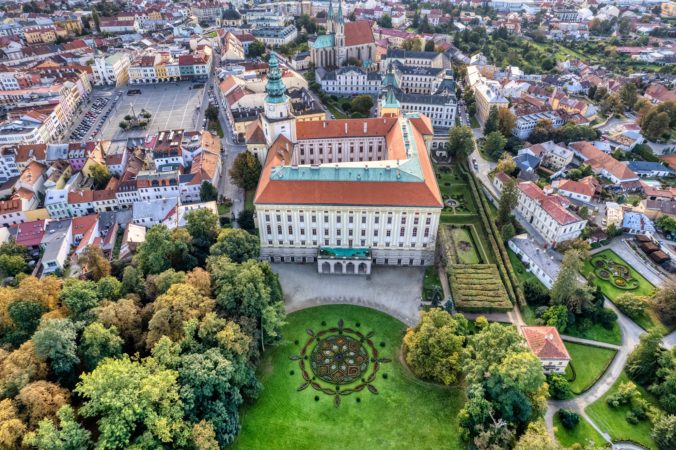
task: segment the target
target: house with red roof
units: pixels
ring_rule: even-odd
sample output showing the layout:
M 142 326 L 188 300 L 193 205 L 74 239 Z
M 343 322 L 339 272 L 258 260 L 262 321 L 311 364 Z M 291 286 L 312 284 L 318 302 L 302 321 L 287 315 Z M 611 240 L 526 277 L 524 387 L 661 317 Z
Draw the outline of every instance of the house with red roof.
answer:
M 519 196 L 516 210 L 524 220 L 530 223 L 548 245 L 554 247 L 559 243 L 577 238 L 585 227 L 587 222 L 569 209 L 570 201 L 561 195 L 555 194 L 548 195 L 534 183 L 529 181 L 517 184 Z M 503 173 L 495 177 L 494 185 L 499 188 L 510 178 Z
M 571 358 L 556 328 L 552 326 L 522 326 L 521 331 L 529 348 L 540 360 L 546 374 L 556 373 L 563 374 Z

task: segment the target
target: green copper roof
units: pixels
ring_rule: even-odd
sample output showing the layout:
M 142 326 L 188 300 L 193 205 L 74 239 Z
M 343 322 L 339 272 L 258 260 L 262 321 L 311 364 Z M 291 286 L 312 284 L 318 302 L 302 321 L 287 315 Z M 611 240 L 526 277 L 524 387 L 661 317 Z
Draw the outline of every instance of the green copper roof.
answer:
M 329 3 L 327 21 L 329 22 L 333 20 L 334 16 L 333 12 L 332 1 L 330 0 Z
M 281 73 L 279 69 L 278 61 L 275 54 L 272 53 L 269 61 L 268 80 L 266 86 L 266 91 L 267 95 L 265 101 L 269 103 L 282 103 L 286 101 L 287 97 L 285 94 L 286 88 L 282 80 Z
M 342 0 L 339 0 L 338 17 L 338 23 L 344 23 L 343 13 L 342 6 Z
M 387 93 L 383 101 L 382 106 L 384 108 L 401 108 L 401 105 L 397 98 L 395 97 L 393 88 L 388 88 Z
M 335 38 L 333 34 L 328 34 L 326 35 L 322 35 L 318 36 L 314 43 L 312 44 L 313 48 L 319 49 L 324 48 L 330 48 L 334 47 L 335 43 Z
M 399 160 L 385 160 L 365 162 L 352 162 L 330 163 L 315 165 L 290 165 L 273 167 L 270 176 L 271 180 L 320 181 L 383 182 L 423 182 L 424 180 L 418 156 L 420 151 L 427 151 L 423 148 L 418 149 L 412 135 L 411 125 L 408 118 L 419 117 L 419 114 L 411 113 L 400 119 L 398 124 L 401 128 L 407 159 Z

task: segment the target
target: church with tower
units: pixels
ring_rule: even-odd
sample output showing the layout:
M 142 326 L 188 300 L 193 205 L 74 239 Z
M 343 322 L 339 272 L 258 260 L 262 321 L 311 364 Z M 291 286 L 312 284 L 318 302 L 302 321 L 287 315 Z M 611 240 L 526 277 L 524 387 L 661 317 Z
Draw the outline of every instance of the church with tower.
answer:
M 343 14 L 342 2 L 339 1 L 337 14 L 334 14 L 332 2 L 330 0 L 327 16 L 327 29 L 325 35 L 319 35 L 311 45 L 311 60 L 316 68 L 337 68 L 347 65 L 359 65 L 367 69 L 375 68 L 375 54 L 376 50 L 374 36 L 369 22 L 364 20 L 352 22 L 345 22 Z

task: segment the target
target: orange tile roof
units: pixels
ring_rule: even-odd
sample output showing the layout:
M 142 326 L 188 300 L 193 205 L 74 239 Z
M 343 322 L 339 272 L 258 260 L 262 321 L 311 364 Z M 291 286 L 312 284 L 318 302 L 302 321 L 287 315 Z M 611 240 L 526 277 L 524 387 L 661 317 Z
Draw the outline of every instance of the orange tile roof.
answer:
M 538 358 L 543 359 L 557 359 L 571 360 L 570 356 L 556 328 L 551 326 L 522 326 L 521 329 L 524 336 L 529 347 Z
M 266 144 L 265 136 L 263 130 L 260 125 L 260 120 L 256 120 L 247 125 L 246 129 L 245 138 L 245 142 L 248 144 Z
M 255 204 L 309 204 L 332 205 L 353 205 L 423 207 L 441 208 L 443 204 L 434 172 L 428 157 L 422 133 L 415 125 L 411 130 L 418 152 L 418 156 L 424 182 L 329 181 L 307 180 L 271 180 L 272 167 L 290 164 L 294 145 L 281 134 L 270 148 L 259 183 L 255 198 Z M 378 118 L 304 122 L 297 122 L 297 135 L 307 138 L 316 138 L 349 137 L 354 135 L 385 136 L 388 150 L 388 159 L 404 159 L 403 136 L 395 118 Z M 367 134 L 363 134 L 363 125 L 368 122 Z M 346 124 L 348 128 L 348 134 L 344 134 Z M 320 130 L 325 131 L 327 135 L 322 135 Z
M 590 184 L 572 180 L 565 179 L 560 181 L 558 188 L 560 190 L 565 190 L 565 191 L 583 195 L 588 196 L 593 196 L 595 192 L 594 187 Z
M 517 186 L 525 195 L 534 200 L 539 201 L 546 197 L 545 196 L 544 192 L 536 185 L 532 182 L 521 182 Z
M 365 119 L 324 120 L 320 121 L 300 121 L 296 123 L 296 135 L 298 140 L 313 139 L 323 139 L 367 136 L 371 137 L 380 136 L 385 136 L 394 126 L 397 122 L 397 118 L 369 118 Z M 364 127 L 366 123 L 366 132 Z
M 345 39 L 345 46 L 353 46 L 367 44 L 375 42 L 373 35 L 372 29 L 368 21 L 360 20 L 362 21 L 358 21 L 345 23 L 344 29 Z

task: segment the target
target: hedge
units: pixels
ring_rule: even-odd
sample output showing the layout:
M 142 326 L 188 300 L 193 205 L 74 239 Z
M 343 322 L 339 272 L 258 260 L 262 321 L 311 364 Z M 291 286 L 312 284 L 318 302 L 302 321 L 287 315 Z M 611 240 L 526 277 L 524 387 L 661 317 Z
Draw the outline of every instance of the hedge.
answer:
M 500 280 L 496 264 L 450 264 L 447 268 L 451 290 L 456 307 L 461 310 L 473 312 L 509 311 L 514 307 L 509 299 L 503 283 Z
M 476 185 L 477 181 L 473 174 L 470 174 L 471 181 L 470 184 L 474 187 L 473 192 L 477 194 L 481 203 L 481 207 L 479 208 L 483 213 L 482 218 L 489 223 L 489 228 L 500 253 L 496 253 L 496 259 L 501 259 L 497 257 L 499 254 L 503 262 L 502 266 L 505 270 L 509 280 L 508 293 L 511 286 L 512 292 L 521 307 L 526 304 L 525 297 L 515 274 L 501 236 L 494 221 L 489 219 L 487 216 L 488 207 L 486 198 L 482 195 L 478 195 L 478 189 Z
M 499 274 L 507 290 L 507 294 L 512 302 L 516 304 L 517 298 L 514 292 L 513 286 L 507 274 L 507 270 L 504 263 L 504 259 L 501 256 L 500 248 L 497 243 L 502 241 L 495 237 L 501 235 L 495 234 L 493 222 L 489 219 L 487 214 L 488 208 L 485 204 L 485 200 L 479 193 L 474 176 L 471 174 L 468 175 L 470 187 L 477 203 L 480 217 L 489 237 L 489 239 L 495 258 L 497 265 Z

